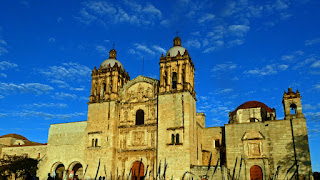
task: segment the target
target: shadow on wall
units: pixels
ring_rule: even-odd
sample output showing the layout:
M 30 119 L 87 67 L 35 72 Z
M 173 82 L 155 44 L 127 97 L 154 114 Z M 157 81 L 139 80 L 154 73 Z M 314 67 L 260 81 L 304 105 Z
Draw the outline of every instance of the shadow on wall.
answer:
M 294 137 L 294 142 L 296 143 L 291 142 L 286 145 L 287 153 L 288 153 L 283 159 L 279 160 L 278 165 L 281 167 L 288 167 L 289 169 L 282 168 L 281 172 L 286 174 L 288 175 L 294 173 L 296 173 L 297 169 L 297 166 L 300 171 L 302 167 L 304 171 L 311 171 L 309 172 L 303 172 L 306 173 L 312 173 L 311 170 L 306 169 L 304 168 L 311 167 L 310 155 L 308 143 L 308 136 L 306 135 L 299 135 Z M 297 160 L 297 164 L 296 166 L 295 159 Z M 290 168 L 287 166 L 291 166 Z M 295 153 L 294 151 L 295 148 Z

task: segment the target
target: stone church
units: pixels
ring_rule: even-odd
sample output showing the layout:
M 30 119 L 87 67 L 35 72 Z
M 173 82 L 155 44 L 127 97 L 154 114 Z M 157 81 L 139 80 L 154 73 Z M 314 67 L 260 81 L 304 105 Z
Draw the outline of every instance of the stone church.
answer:
M 101 177 L 111 178 L 148 179 L 160 178 L 173 179 L 184 179 L 188 178 L 203 179 L 229 178 L 240 179 L 268 179 L 276 177 L 280 179 L 297 175 L 302 178 L 309 178 L 312 173 L 306 123 L 301 106 L 301 96 L 298 90 L 294 91 L 290 88 L 284 92 L 282 101 L 286 118 L 277 121 L 275 110 L 258 101 L 249 101 L 244 103 L 229 114 L 229 122 L 223 126 L 217 127 L 205 127 L 205 114 L 196 111 L 196 97 L 194 77 L 195 73 L 195 67 L 188 50 L 181 46 L 181 39 L 177 36 L 173 41 L 173 46 L 160 59 L 160 80 L 142 76 L 131 79 L 123 64 L 118 60 L 116 50 L 112 49 L 107 60 L 103 61 L 98 69 L 95 67 L 92 72 L 91 92 L 88 104 L 88 115 L 86 121 L 57 124 L 51 124 L 49 131 L 47 144 L 41 144 L 30 141 L 22 136 L 14 134 L 5 135 L 0 137 L 0 158 L 15 155 L 22 155 L 39 159 L 39 169 L 37 175 L 43 180 L 47 178 L 48 174 L 56 179 L 95 179 Z

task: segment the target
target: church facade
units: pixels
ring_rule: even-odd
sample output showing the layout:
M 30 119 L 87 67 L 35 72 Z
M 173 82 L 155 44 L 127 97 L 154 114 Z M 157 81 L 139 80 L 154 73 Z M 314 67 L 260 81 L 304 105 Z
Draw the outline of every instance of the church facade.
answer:
M 46 179 L 49 174 L 56 179 L 93 179 L 101 177 L 113 178 L 150 179 L 165 175 L 167 179 L 181 179 L 192 177 L 198 179 L 215 177 L 245 179 L 267 179 L 277 176 L 281 178 L 297 175 L 302 178 L 309 178 L 312 172 L 307 132 L 306 121 L 302 112 L 300 91 L 295 92 L 290 88 L 284 92 L 283 101 L 285 116 L 284 120 L 277 120 L 275 110 L 260 102 L 250 101 L 243 104 L 229 114 L 229 123 L 219 127 L 205 127 L 205 114 L 196 112 L 196 98 L 194 78 L 195 67 L 188 51 L 181 46 L 181 39 L 176 36 L 172 47 L 160 59 L 160 80 L 143 76 L 139 76 L 131 80 L 122 63 L 116 59 L 117 52 L 112 49 L 107 60 L 103 61 L 99 68 L 94 68 L 92 72 L 91 92 L 88 104 L 88 114 L 87 121 L 75 122 L 50 125 L 47 144 L 24 144 L 28 141 L 19 135 L 5 135 L 0 137 L 0 152 L 1 158 L 11 155 L 27 155 L 31 157 L 40 159 L 38 175 L 41 179 Z

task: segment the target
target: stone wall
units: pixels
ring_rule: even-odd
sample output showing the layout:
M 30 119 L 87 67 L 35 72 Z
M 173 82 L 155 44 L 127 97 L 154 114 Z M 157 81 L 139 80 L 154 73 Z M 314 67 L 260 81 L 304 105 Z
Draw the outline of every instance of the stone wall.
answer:
M 264 178 L 273 177 L 276 171 L 278 166 L 280 166 L 279 179 L 283 179 L 287 171 L 294 163 L 294 154 L 292 134 L 290 120 L 279 120 L 275 121 L 271 121 L 236 124 L 226 124 L 226 150 L 227 166 L 232 172 L 235 166 L 238 172 L 240 169 L 240 163 L 242 158 L 241 176 L 246 179 L 250 179 L 250 168 L 254 165 L 258 165 L 262 170 Z M 296 139 L 301 135 L 307 135 L 306 127 L 306 123 L 304 119 L 294 119 L 293 122 L 294 130 Z M 299 162 L 301 174 L 307 175 L 312 170 L 307 168 L 312 166 L 303 167 L 305 162 L 310 162 L 309 150 L 308 148 L 297 150 L 298 151 L 307 151 L 301 155 Z M 292 177 L 293 171 L 291 171 L 288 175 Z M 237 165 L 235 165 L 237 160 Z
M 85 129 L 87 122 L 83 121 L 81 122 L 77 122 L 58 124 L 53 124 L 50 126 L 48 138 L 47 151 L 46 155 L 40 163 L 39 165 L 38 176 L 42 179 L 46 179 L 48 173 L 52 173 L 55 169 L 54 168 L 60 164 L 63 164 L 66 170 L 71 168 L 71 164 L 75 162 L 80 162 L 84 168 L 85 166 L 84 157 L 84 143 Z

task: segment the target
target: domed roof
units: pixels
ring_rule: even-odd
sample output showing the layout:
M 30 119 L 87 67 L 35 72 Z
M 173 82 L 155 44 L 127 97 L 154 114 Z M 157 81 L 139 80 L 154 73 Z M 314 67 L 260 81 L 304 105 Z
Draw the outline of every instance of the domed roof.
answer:
M 25 137 L 21 135 L 15 134 L 5 134 L 7 135 L 0 136 L 0 138 L 5 138 L 9 137 L 23 140 L 27 140 L 27 141 L 29 140 Z
M 246 102 L 237 107 L 237 108 L 234 112 L 238 110 L 239 109 L 243 109 L 254 108 L 261 107 L 265 108 L 267 112 L 273 112 L 273 109 L 272 109 L 263 103 L 258 101 L 249 101 L 247 102 Z
M 182 56 L 184 54 L 186 50 L 185 48 L 181 46 L 181 41 L 180 37 L 175 37 L 173 41 L 174 43 L 173 42 L 173 47 L 170 48 L 167 52 L 166 56 L 174 57 L 177 56 L 178 52 L 179 51 Z
M 103 70 L 104 69 L 108 67 L 109 64 L 111 66 L 109 67 L 114 67 L 114 66 L 117 62 L 117 65 L 121 67 L 122 70 L 124 70 L 124 68 L 121 62 L 116 59 L 116 54 L 117 54 L 115 50 L 113 48 L 109 53 L 109 59 L 103 61 L 100 66 Z

